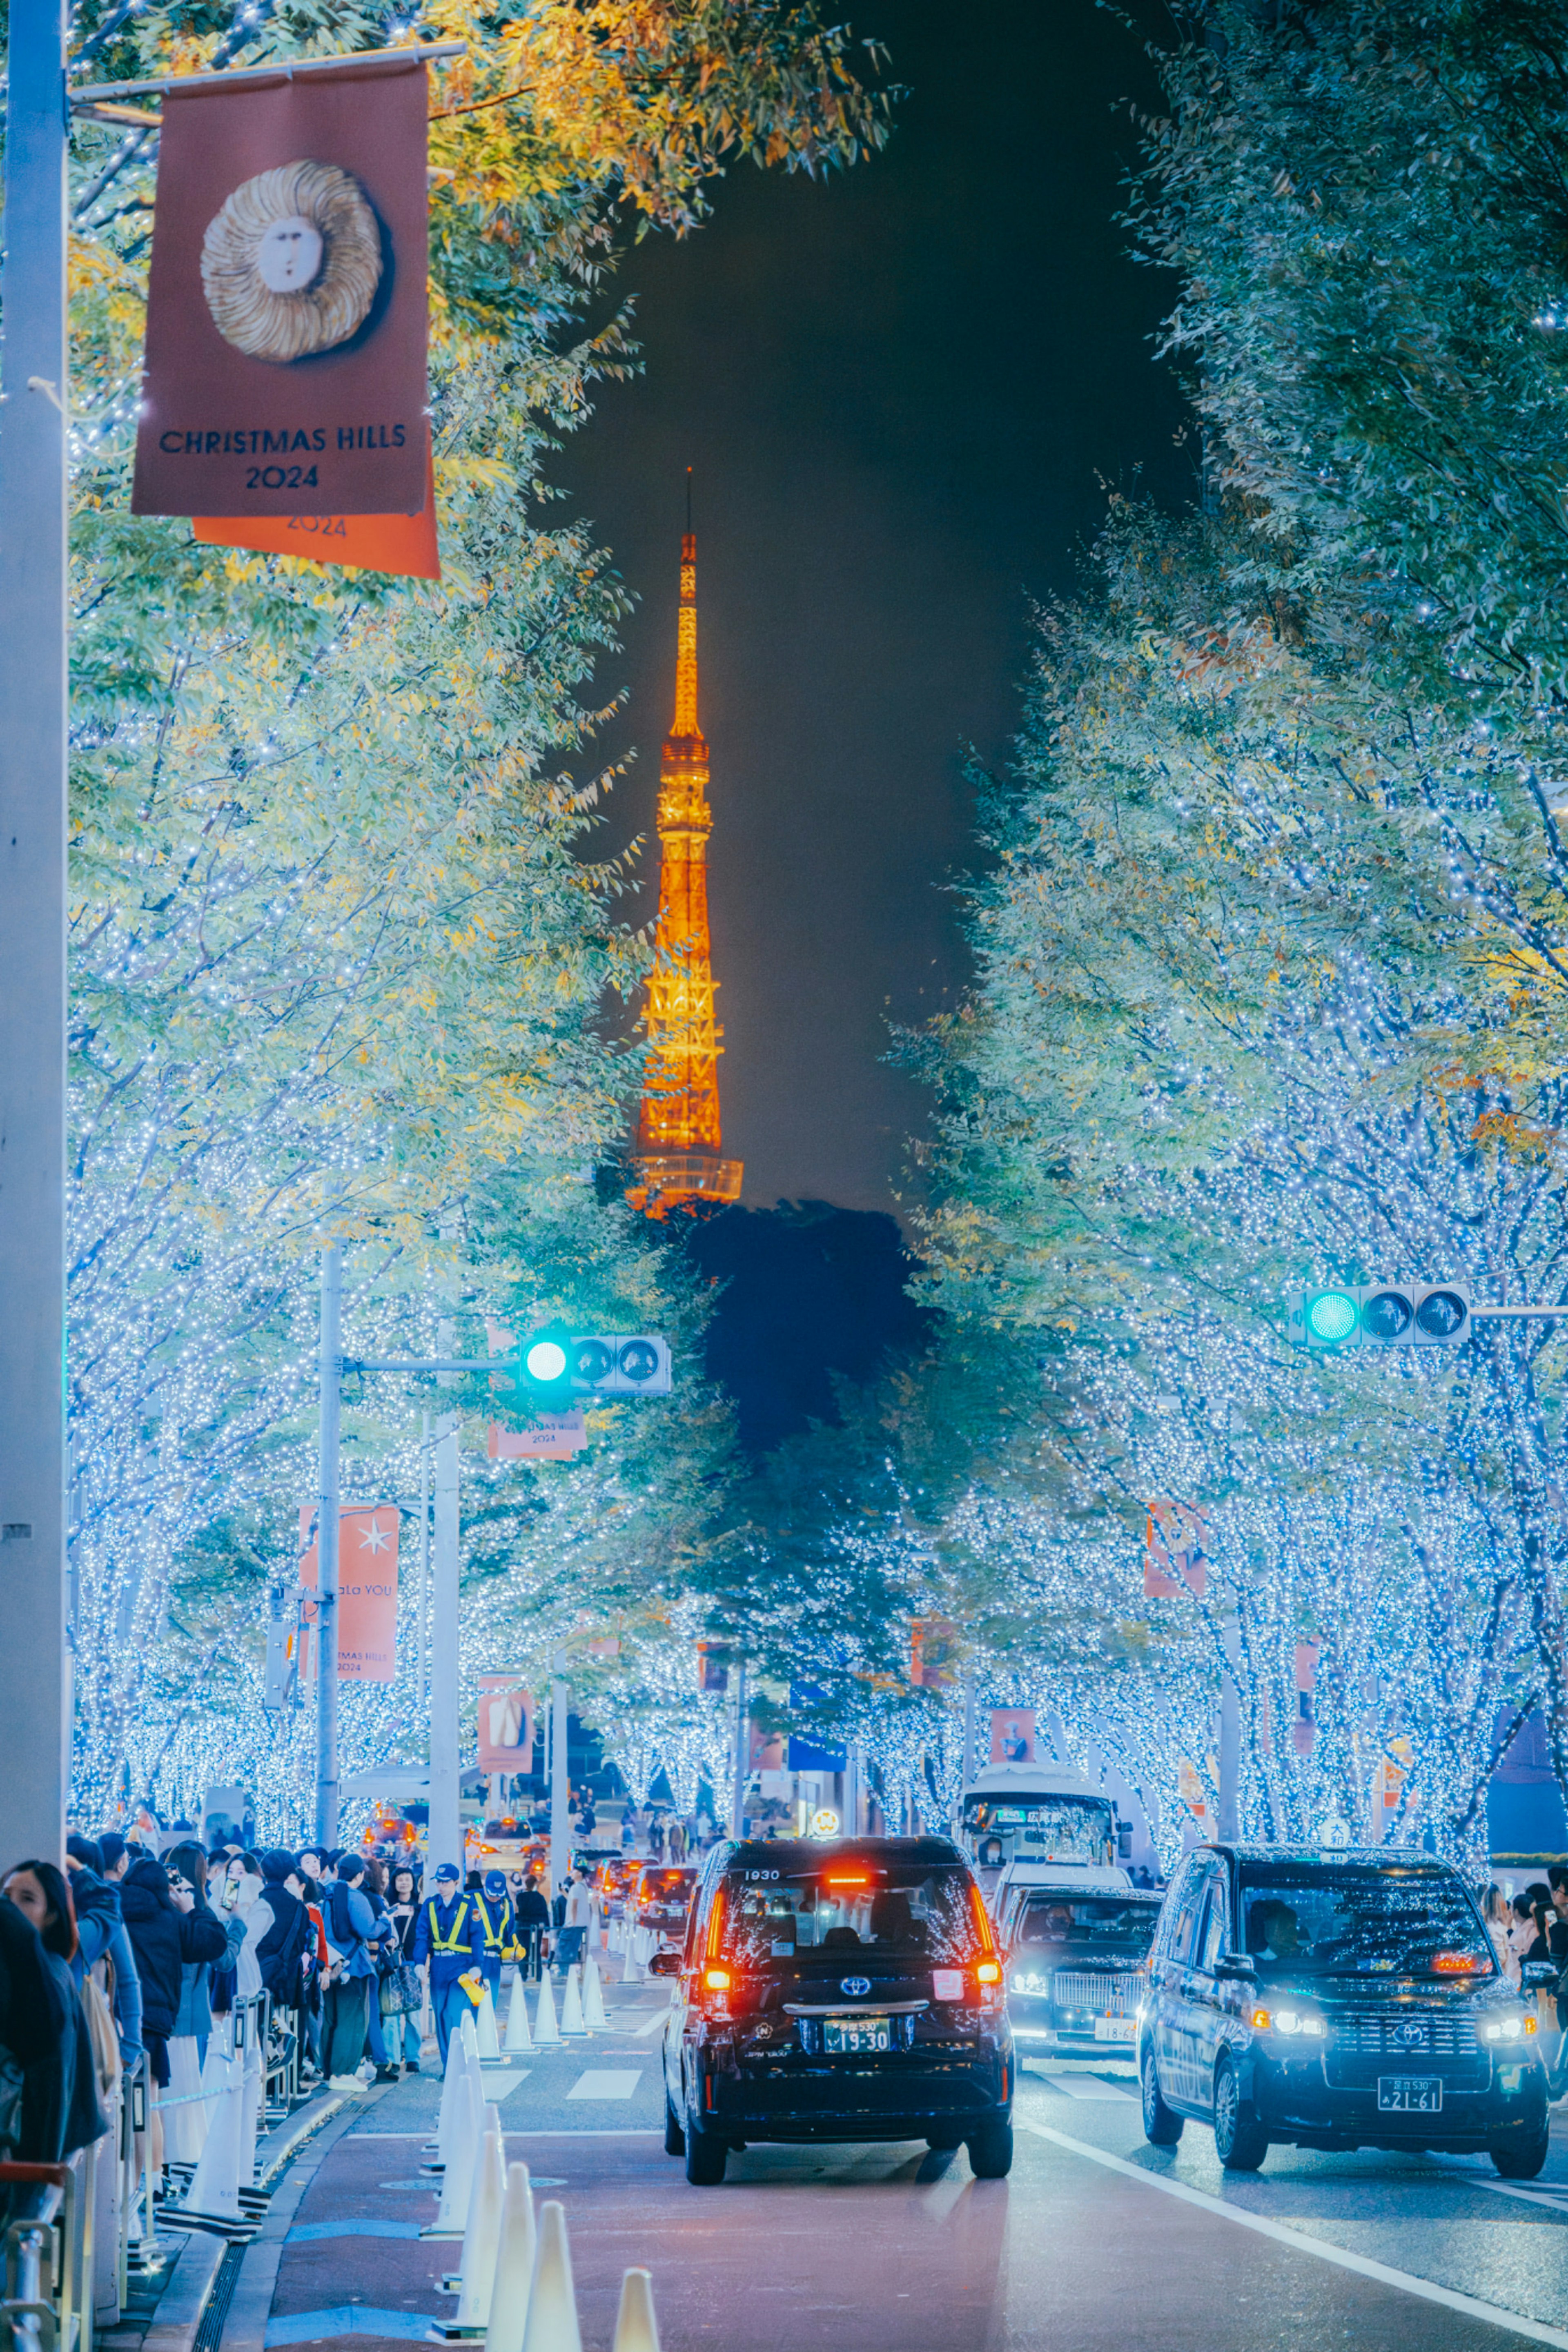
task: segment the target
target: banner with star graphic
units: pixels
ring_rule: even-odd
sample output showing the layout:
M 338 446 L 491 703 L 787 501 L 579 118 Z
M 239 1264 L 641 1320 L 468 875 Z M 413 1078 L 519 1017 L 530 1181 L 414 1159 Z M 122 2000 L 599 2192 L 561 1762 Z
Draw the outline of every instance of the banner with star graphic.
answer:
M 338 1668 L 341 1678 L 389 1683 L 395 1677 L 400 1512 L 395 1505 L 344 1509 L 340 1515 L 339 1558 Z M 315 1591 L 318 1579 L 318 1552 L 315 1538 L 316 1506 L 300 1507 L 300 1581 L 308 1592 Z M 314 1626 L 308 1626 L 301 1637 L 300 1679 L 314 1673 Z

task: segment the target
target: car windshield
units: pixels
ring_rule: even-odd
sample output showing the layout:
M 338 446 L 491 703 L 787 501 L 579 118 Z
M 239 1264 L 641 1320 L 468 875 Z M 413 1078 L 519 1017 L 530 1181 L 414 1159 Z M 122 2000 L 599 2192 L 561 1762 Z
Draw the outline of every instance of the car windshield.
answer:
M 681 1898 L 688 1895 L 695 1879 L 695 1871 L 679 1869 L 663 1869 L 644 1873 L 641 1884 L 644 1895 L 660 1899 Z
M 1110 1951 L 1141 1960 L 1149 1950 L 1159 1909 L 1158 1903 L 1131 1903 L 1113 1896 L 1065 1898 L 1048 1892 L 1030 1896 L 1018 1916 L 1014 1943 L 1019 1950 L 1048 1947 Z
M 1244 1864 L 1240 1885 L 1246 1950 L 1253 1957 L 1259 1976 L 1312 1974 L 1482 1975 L 1494 1973 L 1496 1965 L 1481 1925 L 1460 1882 L 1446 1874 L 1390 1867 L 1322 1870 Z
M 963 1868 L 846 1862 L 809 1869 L 740 1873 L 725 1881 L 722 1930 L 725 1952 L 742 1967 L 755 1968 L 811 1956 L 862 1953 L 921 1968 L 962 1965 L 974 1958 L 980 1943 L 972 1879 Z

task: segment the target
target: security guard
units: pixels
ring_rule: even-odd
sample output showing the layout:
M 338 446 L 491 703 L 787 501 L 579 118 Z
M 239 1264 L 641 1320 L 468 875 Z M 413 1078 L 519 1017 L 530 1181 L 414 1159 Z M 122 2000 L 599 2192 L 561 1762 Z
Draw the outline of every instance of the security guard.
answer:
M 483 1966 L 486 1938 L 478 1898 L 462 1891 L 459 1872 L 456 1864 L 445 1863 L 437 1869 L 435 1891 L 419 1907 L 411 1956 L 415 1964 L 428 1962 L 430 1996 L 443 2072 L 451 2034 L 458 2030 L 462 2013 L 472 2005 L 459 1979 L 477 1965 Z
M 473 1896 L 482 1927 L 483 1948 L 478 1957 L 490 1988 L 492 1999 L 499 2005 L 502 1961 L 510 1956 L 515 1936 L 512 1908 L 503 1872 L 492 1869 L 484 1875 L 481 1892 Z

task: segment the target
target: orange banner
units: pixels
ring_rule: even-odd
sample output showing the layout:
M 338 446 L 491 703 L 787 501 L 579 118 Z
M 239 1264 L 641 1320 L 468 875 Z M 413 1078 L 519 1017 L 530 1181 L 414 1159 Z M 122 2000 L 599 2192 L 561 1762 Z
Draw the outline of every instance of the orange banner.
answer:
M 194 518 L 193 537 L 199 542 L 282 555 L 349 568 L 361 568 L 391 575 L 441 579 L 435 506 L 433 456 L 427 470 L 425 505 L 416 514 Z
M 400 1514 L 395 1505 L 346 1510 L 340 1514 L 339 1559 L 338 1670 L 341 1678 L 388 1682 L 395 1678 Z M 300 1580 L 309 1592 L 317 1588 L 319 1563 L 314 1533 L 317 1512 L 314 1505 L 300 1509 L 301 1559 Z M 308 1642 L 301 1643 L 300 1677 L 312 1670 Z

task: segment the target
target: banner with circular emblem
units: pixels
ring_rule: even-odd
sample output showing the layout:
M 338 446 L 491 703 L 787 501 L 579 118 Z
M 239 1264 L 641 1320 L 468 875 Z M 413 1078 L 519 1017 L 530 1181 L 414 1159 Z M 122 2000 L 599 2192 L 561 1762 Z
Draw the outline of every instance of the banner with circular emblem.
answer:
M 163 111 L 142 404 L 132 510 L 194 517 L 419 516 L 428 487 L 426 68 L 419 58 L 392 55 L 230 84 L 221 75 L 167 85 Z

